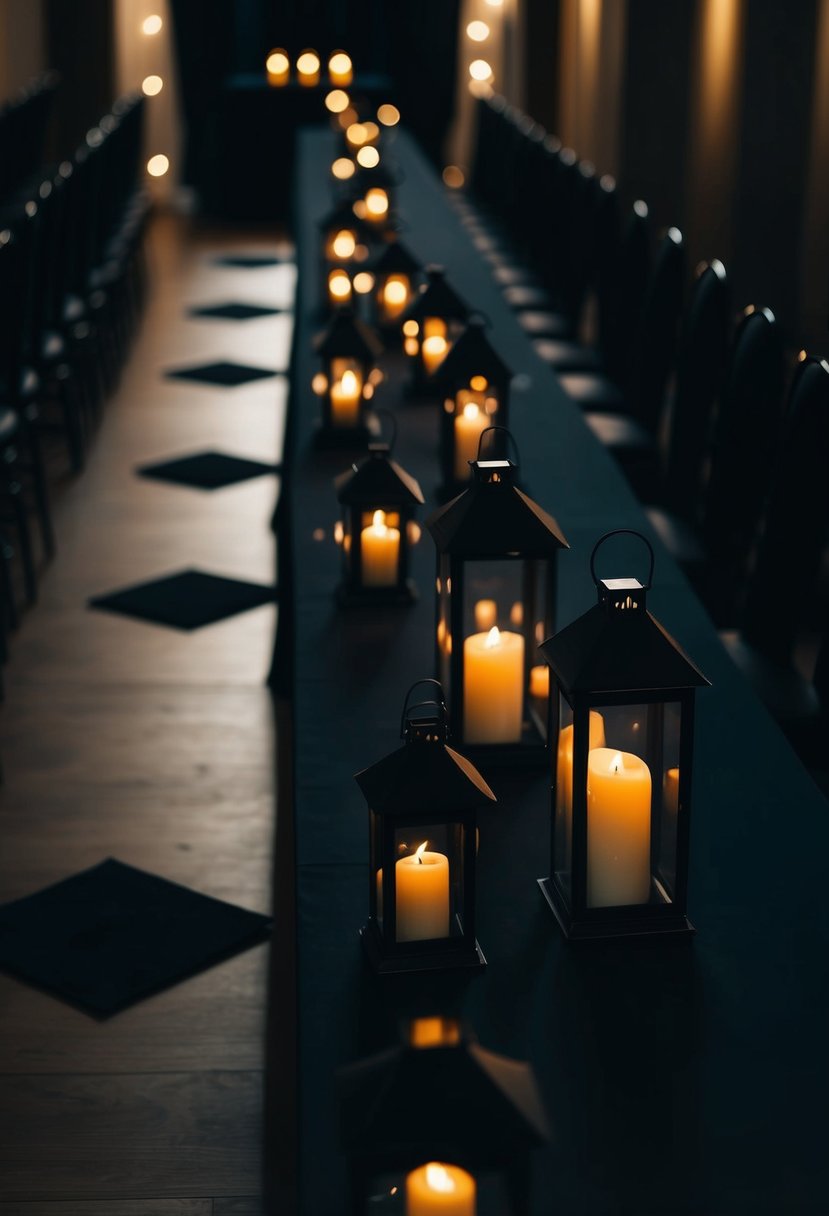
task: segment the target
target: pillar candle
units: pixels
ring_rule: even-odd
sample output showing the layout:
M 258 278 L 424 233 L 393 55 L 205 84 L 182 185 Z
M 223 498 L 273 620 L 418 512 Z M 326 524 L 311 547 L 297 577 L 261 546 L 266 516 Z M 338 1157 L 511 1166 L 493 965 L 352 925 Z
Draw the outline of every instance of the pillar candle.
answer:
M 330 259 L 348 260 L 354 255 L 356 248 L 356 235 L 354 231 L 349 229 L 342 229 L 333 234 L 330 243 L 328 254 Z
M 349 369 L 344 372 L 340 380 L 335 380 L 332 384 L 330 392 L 331 418 L 334 425 L 340 427 L 353 427 L 358 425 L 362 387 L 361 379 L 355 372 Z
M 454 420 L 455 453 L 454 472 L 458 480 L 467 480 L 470 474 L 469 463 L 477 458 L 480 434 L 490 426 L 489 416 L 474 402 L 466 402 L 462 411 L 456 414 Z
M 572 817 L 573 763 L 574 750 L 573 737 L 573 724 L 560 729 L 558 745 L 556 783 L 557 793 L 557 805 L 564 813 L 569 823 Z M 588 750 L 606 746 L 604 717 L 598 711 L 589 710 Z
M 267 77 L 269 85 L 273 87 L 284 87 L 289 83 L 290 67 L 290 62 L 286 53 L 280 49 L 276 49 L 268 55 L 266 62 Z
M 474 606 L 474 618 L 476 628 L 480 631 L 488 631 L 497 624 L 497 605 L 495 600 L 489 599 L 483 599 L 476 602 Z
M 399 530 L 387 525 L 385 512 L 378 510 L 374 512 L 372 524 L 361 531 L 361 543 L 362 585 L 374 587 L 395 586 L 397 582 L 400 536 Z
M 382 303 L 382 313 L 384 321 L 392 321 L 401 315 L 407 307 L 410 299 L 410 282 L 408 276 L 402 275 L 390 275 L 386 280 L 383 286 L 381 295 Z
M 663 789 L 664 806 L 668 813 L 675 819 L 678 812 L 679 767 L 668 768 L 664 775 Z
M 427 374 L 431 375 L 445 358 L 448 348 L 448 341 L 440 335 L 431 335 L 424 338 L 421 347 L 421 352 L 424 368 Z
M 312 51 L 305 51 L 298 57 L 297 66 L 298 82 L 305 87 L 315 87 L 319 84 L 320 76 L 320 61 L 318 55 Z
M 645 762 L 639 756 L 599 746 L 589 752 L 587 771 L 587 901 L 589 908 L 647 903 L 650 893 L 651 774 Z
M 353 75 L 353 66 L 350 58 L 345 52 L 335 52 L 328 61 L 329 78 L 332 86 L 341 87 L 347 87 L 352 83 Z
M 464 741 L 468 743 L 502 743 L 519 742 L 522 734 L 524 677 L 524 638 L 513 632 L 501 631 L 495 626 L 487 633 L 474 634 L 464 639 Z
M 548 697 L 550 684 L 549 677 L 549 668 L 545 663 L 531 668 L 530 673 L 530 693 L 533 697 L 546 699 Z
M 446 854 L 427 850 L 425 841 L 414 854 L 398 859 L 395 868 L 396 896 L 396 940 L 400 942 L 447 937 L 450 931 L 449 883 L 449 863 Z
M 430 1162 L 407 1174 L 405 1189 L 406 1199 L 406 1216 L 476 1216 L 476 1184 L 474 1178 L 462 1168 L 448 1164 Z

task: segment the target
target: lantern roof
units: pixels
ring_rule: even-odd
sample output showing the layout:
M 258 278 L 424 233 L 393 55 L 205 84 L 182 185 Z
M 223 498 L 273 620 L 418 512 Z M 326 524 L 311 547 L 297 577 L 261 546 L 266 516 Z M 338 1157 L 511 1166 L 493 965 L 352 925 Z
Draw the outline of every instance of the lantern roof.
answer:
M 427 281 L 420 289 L 404 319 L 413 319 L 419 321 L 426 317 L 438 317 L 453 320 L 465 321 L 469 314 L 469 308 L 465 302 L 451 286 L 445 276 L 444 266 L 430 265 L 425 270 Z
M 354 776 L 370 807 L 378 814 L 407 816 L 428 812 L 454 818 L 457 814 L 496 801 L 495 796 L 482 776 L 470 761 L 439 740 L 428 741 L 414 734 L 406 744 Z
M 438 552 L 457 556 L 488 558 L 512 556 L 546 558 L 569 546 L 555 519 L 515 485 L 516 466 L 507 460 L 473 462 L 474 478 L 469 488 L 432 514 L 425 525 L 434 539 Z
M 356 317 L 351 307 L 342 307 L 337 310 L 325 330 L 318 334 L 315 340 L 315 349 L 320 356 L 326 359 L 338 357 L 351 357 L 365 363 L 374 363 L 384 350 L 382 344 L 374 331 L 367 325 Z
M 339 1070 L 341 1136 L 345 1149 L 385 1157 L 421 1151 L 425 1159 L 453 1159 L 453 1152 L 483 1165 L 508 1163 L 515 1153 L 540 1145 L 550 1138 L 548 1123 L 531 1067 L 526 1062 L 514 1060 L 484 1049 L 468 1035 L 455 1044 L 426 1047 L 398 1046 Z
M 399 273 L 411 276 L 420 272 L 421 264 L 403 243 L 396 239 L 386 245 L 378 255 L 373 266 L 374 274 L 381 275 Z
M 644 590 L 637 580 L 602 580 L 599 588 L 600 602 L 541 645 L 540 651 L 564 689 L 574 693 L 668 691 L 706 686 L 710 683 L 672 637 L 644 606 Z M 637 596 L 636 606 L 629 607 L 631 594 Z
M 358 465 L 354 464 L 334 480 L 338 500 L 342 503 L 373 503 L 391 502 L 423 504 L 424 497 L 417 480 L 391 459 L 389 445 L 380 443 L 370 445 L 368 458 Z
M 358 217 L 353 210 L 353 205 L 350 200 L 342 199 L 319 221 L 319 226 L 322 231 L 329 231 L 339 228 L 355 230 L 360 236 L 368 240 L 370 231 L 366 222 Z
M 469 318 L 465 327 L 429 381 L 439 389 L 451 392 L 464 385 L 474 376 L 483 376 L 488 382 L 506 386 L 514 374 L 486 337 L 484 319 L 474 316 Z

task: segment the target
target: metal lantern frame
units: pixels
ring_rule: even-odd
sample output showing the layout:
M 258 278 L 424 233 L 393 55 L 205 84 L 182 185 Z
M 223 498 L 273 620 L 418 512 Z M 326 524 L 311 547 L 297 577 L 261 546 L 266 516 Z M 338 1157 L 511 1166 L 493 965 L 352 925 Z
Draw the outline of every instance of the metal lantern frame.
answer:
M 393 337 L 398 341 L 401 337 L 401 324 L 417 292 L 422 269 L 421 264 L 403 243 L 393 238 L 378 255 L 373 265 L 374 285 L 371 298 L 372 302 L 372 320 L 375 326 L 384 336 Z M 389 278 L 398 277 L 407 281 L 409 296 L 405 306 L 395 315 L 389 317 L 384 297 L 384 292 Z
M 487 964 L 475 936 L 477 808 L 495 802 L 495 795 L 471 763 L 447 745 L 447 716 L 441 686 L 431 678 L 414 683 L 405 697 L 400 730 L 405 746 L 354 776 L 369 806 L 369 918 L 359 933 L 368 959 L 374 970 L 380 974 L 453 969 L 481 969 Z M 401 919 L 398 895 L 397 866 L 405 858 L 419 853 L 403 854 L 400 847 L 412 848 L 424 830 L 437 827 L 443 830 L 448 872 L 448 934 L 398 940 Z M 435 690 L 428 698 L 411 705 L 412 693 L 425 684 Z M 401 846 L 401 832 L 412 838 Z
M 472 463 L 472 480 L 468 489 L 433 514 L 425 523 L 436 545 L 436 670 L 448 696 L 451 736 L 476 763 L 544 765 L 548 740 L 545 716 L 546 701 L 531 696 L 531 671 L 538 662 L 537 646 L 555 627 L 558 553 L 570 547 L 555 519 L 516 485 L 518 464 L 508 459 L 480 459 Z M 472 681 L 466 643 L 477 633 L 485 634 L 499 621 L 507 627 L 510 645 L 516 632 L 523 641 L 523 650 L 510 677 L 519 690 L 517 736 L 507 741 L 481 741 L 471 724 L 472 712 L 466 705 L 481 699 L 466 696 Z M 510 607 L 481 595 L 496 607 L 496 619 L 478 624 L 480 586 L 491 586 L 512 601 Z M 503 428 L 491 428 L 481 436 L 482 446 L 487 436 Z M 511 597 L 517 587 L 517 600 Z
M 431 372 L 424 364 L 422 349 L 424 339 L 433 336 L 425 332 L 430 321 L 441 323 L 447 345 L 447 355 L 452 344 L 460 334 L 471 313 L 469 306 L 449 283 L 443 265 L 432 264 L 425 268 L 426 282 L 422 284 L 411 306 L 400 322 L 404 338 L 404 351 L 409 358 L 411 370 L 410 389 L 416 396 L 431 393 L 432 387 L 429 383 Z
M 346 274 L 351 282 L 358 270 L 366 268 L 370 255 L 370 246 L 374 237 L 366 223 L 354 214 L 350 201 L 342 200 L 320 221 L 320 297 L 323 312 L 351 304 L 353 295 L 341 304 L 331 300 L 329 293 L 329 277 L 333 271 L 339 270 Z M 347 257 L 339 256 L 331 245 L 337 234 L 345 231 L 353 233 L 355 242 L 355 252 Z M 364 250 L 363 256 L 357 256 L 360 249 Z
M 401 1187 L 408 1173 L 429 1161 L 450 1163 L 471 1173 L 479 1186 L 481 1199 L 497 1188 L 497 1210 L 507 1216 L 527 1216 L 530 1210 L 533 1152 L 551 1140 L 549 1123 L 531 1064 L 483 1049 L 470 1029 L 456 1018 L 434 1017 L 416 1018 L 402 1025 L 399 1043 L 377 1055 L 357 1061 L 338 1070 L 337 1081 L 341 1145 L 348 1159 L 352 1216 L 365 1216 L 375 1205 L 370 1198 L 394 1185 Z M 417 1027 L 425 1023 L 437 1024 L 438 1033 L 418 1039 Z
M 338 539 L 343 555 L 343 580 L 338 591 L 338 599 L 343 606 L 377 604 L 409 604 L 417 599 L 416 589 L 409 577 L 410 557 L 417 507 L 423 504 L 424 497 L 417 480 L 391 458 L 396 435 L 396 426 L 390 441 L 370 443 L 368 457 L 334 479 L 337 498 L 344 509 Z M 374 527 L 379 529 L 373 563 L 366 563 L 363 548 L 364 533 Z M 378 511 L 382 516 L 380 532 L 376 518 Z M 397 537 L 386 535 L 390 531 L 397 532 Z
M 654 554 L 648 539 L 628 529 L 616 529 L 601 537 L 591 553 L 590 571 L 598 593 L 597 604 L 542 645 L 541 652 L 551 670 L 549 715 L 552 792 L 550 875 L 538 882 L 566 937 L 575 940 L 658 937 L 687 937 L 695 931 L 687 916 L 687 897 L 696 689 L 711 684 L 647 608 L 647 594 L 652 585 Z M 598 579 L 595 568 L 597 551 L 610 536 L 636 535 L 648 549 L 650 568 L 645 584 L 633 577 Z M 644 784 L 634 822 L 630 804 L 619 800 L 615 777 L 634 760 Z M 597 750 L 616 753 L 605 774 L 589 776 L 588 757 Z M 605 740 L 606 723 L 600 713 L 613 714 L 614 738 Z M 637 740 L 632 755 L 618 745 L 620 736 Z M 666 756 L 672 747 L 678 764 L 666 770 Z M 600 883 L 617 898 L 598 898 Z M 631 886 L 647 896 L 640 900 L 630 896 Z M 573 722 L 562 723 L 562 709 Z
M 481 316 L 473 315 L 450 349 L 447 355 L 428 382 L 429 387 L 444 399 L 441 415 L 440 456 L 444 492 L 447 496 L 464 488 L 470 480 L 469 464 L 476 458 L 479 434 L 495 425 L 507 429 L 509 421 L 509 391 L 513 373 L 486 337 L 486 320 Z M 464 438 L 458 439 L 459 423 L 468 409 L 474 411 L 472 426 Z
M 325 387 L 321 394 L 322 419 L 314 441 L 318 448 L 365 447 L 376 429 L 375 421 L 369 417 L 368 398 L 365 392 L 383 349 L 382 343 L 372 329 L 357 318 L 349 306 L 336 311 L 326 328 L 315 340 L 316 352 L 322 361 Z M 335 386 L 342 383 L 346 372 L 351 372 L 358 381 L 357 399 L 350 403 L 348 412 L 353 414 L 353 418 L 346 422 L 338 421 L 334 398 Z

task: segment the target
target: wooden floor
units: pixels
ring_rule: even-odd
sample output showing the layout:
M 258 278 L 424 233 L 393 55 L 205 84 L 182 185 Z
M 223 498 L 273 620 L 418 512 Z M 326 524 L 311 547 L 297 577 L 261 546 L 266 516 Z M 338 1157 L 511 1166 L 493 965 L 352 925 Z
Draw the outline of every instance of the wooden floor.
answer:
M 190 566 L 266 584 L 274 578 L 275 555 L 270 520 L 279 483 L 272 475 L 209 493 L 138 478 L 136 464 L 211 448 L 272 462 L 280 455 L 287 389 L 285 376 L 227 389 L 163 379 L 163 368 L 226 359 L 284 371 L 288 364 L 291 314 L 239 322 L 189 318 L 187 307 L 236 301 L 293 307 L 293 265 L 238 269 L 215 264 L 218 253 L 276 250 L 275 234 L 194 234 L 181 220 L 158 219 L 150 238 L 151 293 L 146 317 L 117 393 L 109 402 L 85 472 L 58 488 L 54 508 L 59 555 L 41 578 L 40 598 L 13 639 L 0 722 L 5 781 L 0 793 L 0 901 L 15 899 L 110 856 L 255 911 L 271 910 L 275 838 L 275 708 L 265 683 L 271 659 L 276 610 L 269 605 L 189 634 L 85 608 L 88 597 Z M 263 1209 L 264 1084 L 269 947 L 261 945 L 102 1022 L 0 974 L 0 1216 L 259 1216 Z M 291 1002 L 290 987 L 276 986 L 276 1001 Z

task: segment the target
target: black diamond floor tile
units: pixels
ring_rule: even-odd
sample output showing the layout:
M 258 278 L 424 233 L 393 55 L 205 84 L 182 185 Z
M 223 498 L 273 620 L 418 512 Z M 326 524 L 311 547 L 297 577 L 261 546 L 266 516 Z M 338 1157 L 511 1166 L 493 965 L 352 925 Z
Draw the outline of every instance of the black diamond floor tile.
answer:
M 23 980 L 44 989 L 98 1017 L 109 1016 L 266 938 L 271 919 L 205 895 L 110 858 L 95 866 L 36 893 L 0 907 L 0 966 Z
M 273 370 L 254 367 L 228 361 L 167 370 L 165 374 L 169 378 L 195 381 L 225 387 L 235 387 L 250 382 L 276 376 L 278 373 Z
M 187 631 L 215 623 L 237 614 L 276 601 L 275 588 L 214 575 L 190 568 L 181 572 L 90 599 L 89 607 L 103 610 Z
M 222 255 L 214 260 L 216 265 L 240 268 L 249 268 L 253 269 L 283 264 L 293 259 L 270 255 L 244 254 L 236 255 Z
M 206 451 L 177 459 L 141 466 L 136 471 L 142 477 L 210 491 L 265 475 L 279 473 L 279 466 L 242 458 L 213 451 Z
M 194 307 L 189 310 L 189 316 L 197 318 L 223 319 L 241 321 L 275 315 L 282 313 L 284 309 L 249 304 L 238 302 L 229 302 L 227 303 L 201 307 Z

